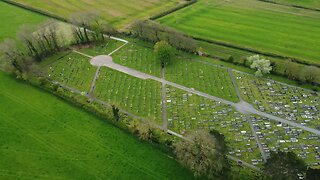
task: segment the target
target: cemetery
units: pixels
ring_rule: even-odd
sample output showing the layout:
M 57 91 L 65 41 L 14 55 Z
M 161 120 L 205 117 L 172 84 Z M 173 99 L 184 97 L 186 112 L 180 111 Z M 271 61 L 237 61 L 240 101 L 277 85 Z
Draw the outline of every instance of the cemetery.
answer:
M 278 116 L 303 125 L 317 129 L 319 129 L 319 120 L 320 116 L 319 109 L 320 98 L 320 94 L 312 91 L 286 85 L 275 81 L 264 79 L 258 78 L 251 75 L 246 74 L 239 72 L 234 72 L 238 86 L 241 92 L 241 95 L 245 101 L 252 103 L 255 107 L 261 111 L 267 112 L 276 116 Z
M 184 86 L 198 90 L 206 93 L 212 95 L 234 102 L 238 102 L 239 100 L 237 96 L 236 92 L 233 86 L 231 78 L 228 73 L 227 69 L 219 67 L 212 65 L 205 64 L 201 62 L 196 61 L 202 57 L 191 56 L 181 52 L 165 70 L 165 78 L 170 81 L 175 82 Z
M 108 1 L 54 1 L 38 2 L 14 0 L 2 0 L 0 4 L 0 12 L 4 26 L 0 30 L 0 119 L 0 154 L 4 156 L 0 164 L 0 179 L 240 179 L 318 179 L 320 168 L 320 67 L 317 51 L 319 12 L 314 2 L 297 3 L 292 0 L 259 1 L 253 0 L 242 0 L 236 1 L 220 0 Z
M 92 80 L 93 77 L 97 68 L 89 64 L 88 58 L 73 52 L 64 52 L 66 53 L 61 53 L 57 56 L 51 57 L 55 60 L 53 63 L 45 65 L 45 69 L 47 76 L 49 80 L 64 84 L 71 87 L 83 92 L 89 92 Z M 51 61 L 53 60 L 48 60 Z
M 125 110 L 140 116 L 161 122 L 161 84 L 155 81 L 149 80 L 142 80 L 114 70 L 102 66 L 96 85 L 94 92 L 94 96 L 110 104 L 117 105 Z
M 162 101 L 165 100 L 167 128 L 183 135 L 197 129 L 216 129 L 226 137 L 229 155 L 258 167 L 262 166 L 265 158 L 269 157 L 271 151 L 293 151 L 311 166 L 319 167 L 319 145 L 320 140 L 319 135 L 314 134 L 286 124 L 273 121 L 267 118 L 256 115 L 243 114 L 230 105 L 194 94 L 169 85 L 165 85 L 165 99 L 161 99 L 161 83 L 151 79 L 145 80 L 102 66 L 99 70 L 93 93 L 95 97 L 109 104 L 115 105 L 138 116 L 152 120 L 160 126 L 163 126 L 163 116 Z M 227 69 L 223 67 L 208 64 L 195 60 L 193 56 L 188 56 L 179 52 L 171 66 L 165 67 L 165 80 L 175 83 L 235 102 L 240 101 L 235 88 L 239 89 L 242 99 L 251 104 L 258 110 L 296 122 L 309 127 L 318 128 L 319 114 L 318 110 L 319 94 L 271 80 L 259 78 L 239 71 L 232 71 L 237 85 L 236 88 L 232 83 L 232 78 Z M 88 90 L 97 68 L 89 64 L 90 58 L 85 55 L 92 56 L 100 54 L 108 54 L 124 44 L 111 39 L 104 45 L 79 49 L 84 55 L 71 53 L 49 66 L 48 74 L 53 80 L 80 90 Z M 161 69 L 151 48 L 137 43 L 129 43 L 118 50 L 112 55 L 114 62 L 159 78 Z M 67 77 L 62 81 L 61 77 Z

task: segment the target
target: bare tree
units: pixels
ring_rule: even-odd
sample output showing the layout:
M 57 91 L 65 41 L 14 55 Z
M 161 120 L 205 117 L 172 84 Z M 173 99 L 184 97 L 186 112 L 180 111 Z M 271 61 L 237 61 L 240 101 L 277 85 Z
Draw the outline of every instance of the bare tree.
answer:
M 98 24 L 99 18 L 98 14 L 94 12 L 83 12 L 79 13 L 75 13 L 70 16 L 70 22 L 76 26 L 73 29 L 73 31 L 77 40 L 78 43 L 86 43 L 91 41 L 88 30 L 91 26 L 93 23 Z M 93 38 L 95 38 L 95 35 L 93 35 Z
M 41 53 L 37 47 L 36 45 L 37 39 L 37 38 L 33 32 L 34 32 L 34 28 L 30 26 L 26 25 L 23 25 L 18 32 L 18 37 L 25 46 L 29 53 L 28 54 L 32 57 L 33 57 L 38 61 L 42 60 L 41 59 Z

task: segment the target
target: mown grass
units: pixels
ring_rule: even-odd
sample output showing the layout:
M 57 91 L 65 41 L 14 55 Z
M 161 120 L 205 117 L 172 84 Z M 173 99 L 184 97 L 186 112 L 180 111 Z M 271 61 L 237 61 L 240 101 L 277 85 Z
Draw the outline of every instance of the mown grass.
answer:
M 43 16 L 30 12 L 24 10 L 20 8 L 18 8 L 8 4 L 1 1 L 0 4 L 0 15 L 1 19 L 0 34 L 0 42 L 1 42 L 6 38 L 15 38 L 19 27 L 25 24 L 31 24 L 35 25 L 40 23 L 46 20 L 47 18 Z
M 320 9 L 320 1 L 316 0 L 272 0 L 275 2 L 282 3 L 288 5 L 296 5 L 305 7 L 312 8 Z
M 62 52 L 58 54 L 53 56 L 52 56 L 44 61 L 40 65 L 46 67 L 43 67 L 47 78 L 51 80 L 56 82 L 61 83 L 70 87 L 75 88 L 83 92 L 87 92 L 90 90 L 91 84 L 97 68 L 89 63 L 90 59 L 82 55 L 78 54 L 74 52 Z
M 161 113 L 162 115 L 161 106 L 161 83 L 151 80 L 144 80 L 110 69 L 111 68 L 102 67 L 100 71 L 99 79 L 97 81 L 95 90 L 94 95 L 98 98 L 111 104 L 115 105 L 139 116 L 155 120 L 162 126 Z
M 149 47 L 142 46 L 134 43 L 130 43 L 118 51 L 113 55 L 113 61 L 120 64 L 143 72 L 157 77 L 161 77 L 161 68 L 160 63 L 156 58 L 156 56 L 153 50 Z
M 209 65 L 201 62 L 197 62 L 196 57 L 188 56 L 182 54 L 174 59 L 171 64 L 168 65 L 165 69 L 165 79 L 203 92 L 212 95 L 231 101 L 236 102 L 239 100 L 236 94 L 236 92 L 233 86 L 231 78 L 228 73 L 227 69 L 221 68 L 213 65 Z
M 319 63 L 320 41 L 317 40 L 320 38 L 319 30 L 320 32 L 320 13 L 312 11 L 310 11 L 251 0 L 235 1 L 211 0 L 202 0 L 191 6 L 159 19 L 159 22 L 178 29 L 188 34 L 198 37 L 232 44 L 243 47 L 255 49 L 266 52 L 276 53 L 284 56 L 288 56 L 312 62 Z
M 1 158 L 0 165 L 0 179 L 55 179 L 59 178 L 66 179 L 174 179 L 188 179 L 193 177 L 191 173 L 183 168 L 176 162 L 163 153 L 146 143 L 140 141 L 131 135 L 126 133 L 96 117 L 89 114 L 62 101 L 58 98 L 42 91 L 27 84 L 18 82 L 11 77 L 5 74 L 0 72 L 0 154 Z
M 31 7 L 37 8 L 50 13 L 67 18 L 73 13 L 90 11 L 99 13 L 105 21 L 112 23 L 118 27 L 123 27 L 129 24 L 138 19 L 144 19 L 150 17 L 178 4 L 182 0 L 153 0 L 149 1 L 141 0 L 118 0 L 114 1 L 108 0 L 109 1 L 91 0 L 73 0 L 69 1 L 61 0 L 46 0 L 42 1 L 32 0 L 15 0 L 15 1 Z

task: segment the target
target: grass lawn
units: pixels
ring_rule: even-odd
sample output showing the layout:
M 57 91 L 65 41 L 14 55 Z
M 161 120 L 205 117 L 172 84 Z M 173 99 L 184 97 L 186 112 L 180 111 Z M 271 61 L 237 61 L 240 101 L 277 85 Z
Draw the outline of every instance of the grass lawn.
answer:
M 155 54 L 152 48 L 133 43 L 130 43 L 115 53 L 113 55 L 113 61 L 117 63 L 137 70 L 157 77 L 161 77 L 161 67 L 159 61 L 156 60 Z
M 162 126 L 161 112 L 161 83 L 151 80 L 143 80 L 108 68 L 102 67 L 100 71 L 99 79 L 97 80 L 96 87 L 94 93 L 96 97 L 109 103 L 115 105 L 135 114 L 143 117 L 155 120 Z
M 106 39 L 106 42 L 99 43 L 97 44 L 93 44 L 87 47 L 83 47 L 77 50 L 83 53 L 87 54 L 91 56 L 106 55 L 107 55 L 118 48 L 119 47 L 125 43 L 116 40 L 110 39 Z
M 31 86 L 17 81 L 5 74 L 0 72 L 0 154 L 1 158 L 0 165 L 0 179 L 55 179 L 59 178 L 64 179 L 163 179 L 188 179 L 194 177 L 188 171 L 184 169 L 176 162 L 163 153 L 146 143 L 140 141 L 136 138 L 91 115 L 62 101 L 58 98 Z
M 318 0 L 272 0 L 275 2 L 291 5 L 296 5 L 312 8 L 320 9 L 320 1 Z
M 35 25 L 40 23 L 46 20 L 47 18 L 43 16 L 16 7 L 3 2 L 0 2 L 0 15 L 1 19 L 0 34 L 0 42 L 4 40 L 6 38 L 15 38 L 16 34 L 19 29 L 19 27 L 25 24 L 33 24 Z
M 97 68 L 89 63 L 90 59 L 86 57 L 76 53 L 72 52 L 62 52 L 53 56 L 52 56 L 45 60 L 41 66 L 44 66 L 46 76 L 51 80 L 61 83 L 70 87 L 75 88 L 83 92 L 87 92 L 90 90 L 91 84 Z
M 213 0 L 200 0 L 198 3 L 159 19 L 159 22 L 178 29 L 186 33 L 197 37 L 229 43 L 244 47 L 256 49 L 267 52 L 277 53 L 282 55 L 294 57 L 312 62 L 319 63 L 320 41 L 317 40 L 320 38 L 320 13 L 283 6 L 252 0 L 233 1 Z
M 196 56 L 192 56 L 185 54 L 181 54 L 175 58 L 177 59 L 172 60 L 172 63 L 168 65 L 165 69 L 165 80 L 171 81 L 203 92 L 212 95 L 234 102 L 238 102 L 239 100 L 237 96 L 236 92 L 233 86 L 231 78 L 228 73 L 227 69 L 225 69 L 211 65 L 209 65 L 196 61 L 198 57 Z
M 114 1 L 110 0 L 73 0 L 69 1 L 61 0 L 46 0 L 42 1 L 34 0 L 13 0 L 22 4 L 36 8 L 61 16 L 65 18 L 69 18 L 70 14 L 79 12 L 92 11 L 97 12 L 101 15 L 103 19 L 119 27 L 123 27 L 133 22 L 134 20 L 143 18 L 144 19 L 159 13 L 180 3 L 183 0 L 148 0 L 150 1 L 142 0 L 118 0 Z

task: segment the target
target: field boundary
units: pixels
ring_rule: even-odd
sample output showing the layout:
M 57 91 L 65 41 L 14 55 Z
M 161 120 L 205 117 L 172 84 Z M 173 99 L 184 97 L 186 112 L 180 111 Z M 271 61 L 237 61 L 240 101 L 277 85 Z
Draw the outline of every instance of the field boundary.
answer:
M 208 43 L 222 46 L 239 50 L 245 51 L 247 52 L 259 54 L 270 57 L 277 58 L 284 60 L 290 60 L 293 62 L 299 63 L 299 64 L 315 66 L 320 68 L 320 63 L 311 62 L 304 60 L 288 56 L 281 55 L 269 52 L 267 52 L 259 50 L 246 47 L 244 47 L 236 45 L 230 43 L 213 40 L 211 40 L 193 36 L 190 36 L 194 39 L 198 41 L 200 41 Z
M 252 53 L 255 53 L 270 57 L 277 58 L 284 60 L 289 60 L 289 59 L 294 62 L 304 65 L 308 65 L 315 66 L 319 68 L 320 68 L 320 63 L 310 62 L 306 60 L 300 59 L 293 57 L 281 55 L 273 53 L 250 48 L 236 45 L 230 43 L 213 40 L 206 39 L 198 37 L 193 36 L 189 36 L 196 40 L 226 47 L 244 51 Z M 25 9 L 44 16 L 68 23 L 70 22 L 68 20 L 64 18 L 48 12 L 35 8 L 16 2 L 9 0 L 0 0 L 2 1 L 9 4 Z M 174 12 L 189 6 L 199 1 L 197 0 L 191 0 L 192 3 L 188 3 L 188 5 L 180 7 L 180 8 L 174 10 L 169 10 L 165 13 L 167 14 L 162 13 L 154 16 L 155 17 L 148 18 L 151 20 L 155 20 L 170 14 Z M 256 0 L 259 1 L 268 3 L 272 3 L 281 5 L 288 6 L 288 5 L 276 3 L 276 2 L 268 0 Z M 213 56 L 215 58 L 222 60 L 224 60 L 224 58 Z M 317 10 L 320 12 L 320 9 Z
M 284 6 L 296 8 L 307 10 L 313 11 L 320 12 L 320 9 L 316 8 L 314 8 L 303 6 L 291 4 L 281 3 L 271 0 L 258 0 L 256 1 L 260 1 L 262 2 L 274 4 Z
M 1 1 L 9 4 L 15 6 L 22 8 L 26 10 L 31 11 L 38 14 L 45 16 L 61 21 L 65 22 L 69 22 L 68 20 L 64 18 L 48 12 L 35 8 L 29 6 L 16 2 L 9 0 L 1 0 Z
M 175 12 L 185 8 L 189 6 L 198 2 L 198 0 L 188 0 L 190 1 L 185 0 L 185 2 L 165 11 L 161 12 L 160 13 L 150 17 L 149 19 L 151 20 L 155 20 L 163 17 Z

